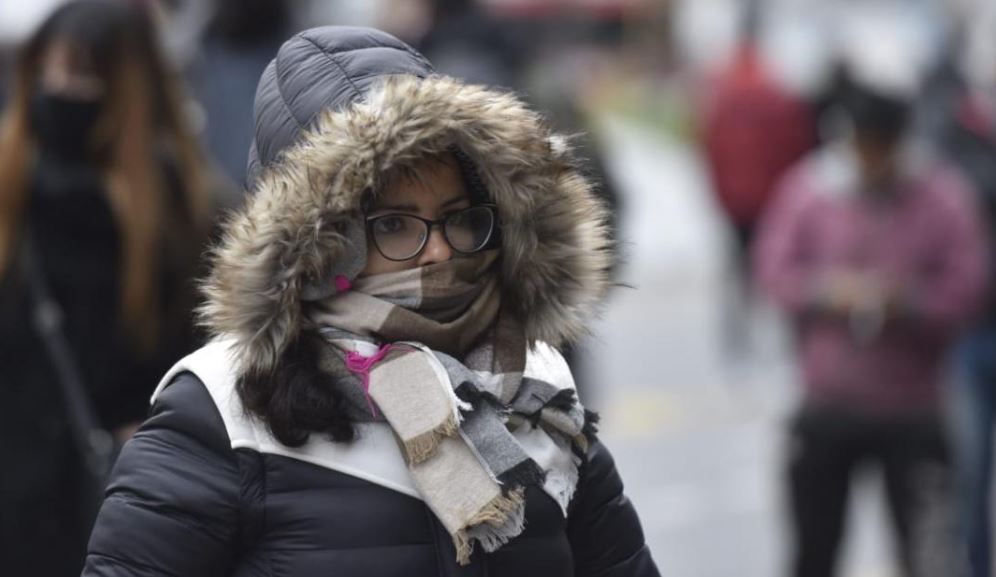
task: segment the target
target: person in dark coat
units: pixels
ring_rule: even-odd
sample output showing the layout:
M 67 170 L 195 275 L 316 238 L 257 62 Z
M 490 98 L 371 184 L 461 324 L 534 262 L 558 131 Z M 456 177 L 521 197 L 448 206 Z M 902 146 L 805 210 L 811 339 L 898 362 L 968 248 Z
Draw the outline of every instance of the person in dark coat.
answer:
M 388 34 L 364 28 L 326 27 L 304 31 L 286 42 L 261 77 L 255 104 L 256 138 L 249 154 L 247 204 L 229 220 L 205 283 L 201 317 L 214 339 L 168 371 L 153 397 L 152 415 L 121 453 L 90 541 L 85 575 L 284 576 L 336 575 L 655 576 L 659 575 L 610 454 L 594 434 L 595 417 L 583 409 L 558 346 L 583 334 L 588 316 L 606 289 L 609 252 L 604 213 L 564 142 L 514 97 L 436 74 L 424 56 Z
M 219 167 L 238 190 L 235 195 L 240 200 L 244 184 L 245 154 L 253 137 L 252 114 L 253 89 L 257 80 L 273 54 L 287 36 L 297 30 L 292 28 L 289 3 L 285 0 L 218 0 L 215 4 L 214 13 L 204 39 L 188 72 L 192 90 L 205 112 L 205 127 L 201 136 L 208 151 L 217 161 Z
M 996 66 L 992 60 L 992 48 L 986 49 L 986 40 L 996 28 L 996 10 L 989 10 L 989 16 L 973 14 L 974 21 L 964 36 L 956 38 L 930 77 L 919 111 L 923 131 L 943 158 L 959 169 L 972 185 L 980 215 L 986 225 L 989 265 L 984 306 L 958 346 L 955 356 L 956 377 L 950 390 L 952 413 L 952 448 L 958 475 L 958 502 L 962 536 L 967 554 L 964 575 L 970 577 L 990 577 L 993 571 L 992 554 L 992 513 L 994 424 L 996 420 L 996 284 L 996 236 L 992 233 L 996 227 Z
M 88 499 L 77 430 L 71 426 L 64 380 L 34 321 L 40 290 L 29 278 L 39 276 L 63 322 L 55 331 L 66 343 L 97 425 L 123 441 L 146 416 L 155 379 L 180 356 L 198 347 L 191 317 L 196 297 L 193 284 L 202 243 L 206 243 L 211 213 L 202 157 L 182 118 L 178 89 L 156 47 L 152 25 L 145 14 L 119 2 L 79 0 L 54 12 L 20 51 L 0 134 L 0 375 L 0 453 L 5 461 L 0 479 L 0 573 L 7 575 L 79 575 L 99 494 L 96 478 Z

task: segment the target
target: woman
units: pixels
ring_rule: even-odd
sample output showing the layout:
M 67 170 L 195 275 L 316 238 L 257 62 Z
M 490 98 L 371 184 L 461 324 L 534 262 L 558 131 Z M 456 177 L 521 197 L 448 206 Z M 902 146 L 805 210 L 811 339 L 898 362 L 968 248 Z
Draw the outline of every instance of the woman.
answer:
M 303 32 L 285 43 L 264 73 L 256 94 L 256 139 L 250 153 L 248 205 L 229 222 L 206 284 L 202 319 L 216 336 L 212 343 L 182 361 L 166 375 L 154 397 L 152 416 L 123 450 L 91 540 L 85 575 L 560 575 L 654 576 L 658 574 L 608 452 L 592 436 L 593 423 L 576 400 L 569 371 L 553 345 L 577 336 L 606 284 L 605 214 L 559 140 L 514 98 L 438 76 L 422 56 L 388 34 L 368 29 L 327 27 Z
M 201 157 L 183 121 L 178 91 L 154 43 L 155 34 L 143 14 L 119 2 L 80 1 L 68 4 L 51 15 L 22 49 L 0 133 L 0 375 L 0 441 L 5 473 L 0 476 L 0 565 L 9 574 L 62 575 L 79 574 L 92 520 L 82 508 L 80 455 L 76 455 L 57 366 L 32 322 L 40 291 L 29 278 L 38 276 L 64 318 L 57 337 L 65 340 L 100 424 L 123 441 L 146 415 L 150 385 L 177 357 L 195 348 L 190 312 L 195 299 L 191 280 L 211 216 Z

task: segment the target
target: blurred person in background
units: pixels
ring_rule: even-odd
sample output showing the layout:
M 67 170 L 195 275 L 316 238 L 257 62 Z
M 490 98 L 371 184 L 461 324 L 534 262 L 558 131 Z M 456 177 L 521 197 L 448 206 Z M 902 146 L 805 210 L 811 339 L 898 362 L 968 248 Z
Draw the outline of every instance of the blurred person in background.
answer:
M 5 575 L 70 575 L 80 573 L 90 523 L 81 493 L 82 457 L 76 453 L 56 364 L 32 320 L 40 294 L 30 278 L 39 278 L 60 313 L 60 329 L 100 424 L 123 442 L 145 416 L 154 382 L 176 357 L 196 346 L 191 316 L 195 295 L 192 279 L 210 225 L 212 206 L 205 186 L 207 174 L 199 149 L 184 123 L 179 87 L 162 60 L 147 14 L 129 2 L 107 0 L 75 0 L 57 9 L 21 49 L 0 134 L 0 375 L 0 453 L 5 458 L 0 483 L 0 567 Z
M 788 167 L 800 159 L 814 144 L 814 122 L 806 103 L 783 86 L 768 67 L 759 44 L 764 9 L 761 0 L 751 0 L 745 4 L 741 37 L 728 65 L 708 82 L 702 95 L 701 136 L 708 170 L 716 197 L 732 228 L 734 244 L 734 280 L 727 295 L 727 309 L 724 315 L 724 350 L 731 360 L 737 360 L 750 352 L 750 309 L 752 305 L 749 258 L 758 223 L 774 191 L 777 181 Z
M 569 369 L 555 346 L 578 337 L 607 286 L 608 252 L 604 213 L 562 139 L 516 97 L 435 73 L 424 56 L 392 36 L 374 29 L 330 26 L 302 31 L 283 44 L 259 81 L 248 173 L 251 191 L 245 206 L 228 222 L 205 285 L 202 317 L 216 338 L 169 370 L 155 394 L 152 415 L 122 451 L 92 535 L 84 576 L 203 575 L 367 576 L 438 575 L 657 577 L 658 573 L 610 454 L 594 435 L 595 418 L 578 401 Z
M 921 106 L 921 118 L 926 135 L 941 155 L 961 170 L 974 186 L 981 213 L 989 226 L 990 277 L 985 306 L 980 317 L 960 345 L 956 359 L 953 402 L 954 453 L 959 472 L 962 527 L 971 577 L 989 577 L 992 573 L 992 538 L 993 428 L 996 421 L 996 298 L 993 274 L 996 270 L 996 237 L 992 234 L 996 223 L 996 6 L 969 4 L 964 13 L 956 16 L 956 29 L 947 51 L 929 80 Z
M 14 49 L 0 41 L 0 110 L 4 107 L 8 98 L 9 87 Z
M 517 46 L 511 37 L 509 27 L 498 21 L 485 10 L 480 0 L 429 0 L 427 9 L 429 14 L 429 29 L 413 45 L 430 59 L 441 73 L 464 79 L 470 83 L 481 84 L 497 88 L 514 89 L 520 87 L 525 56 L 521 46 Z
M 231 182 L 240 191 L 244 188 L 245 158 L 253 137 L 252 112 L 253 97 L 258 79 L 282 41 L 293 32 L 291 8 L 287 0 L 213 0 L 214 10 L 201 45 L 190 65 L 188 73 L 193 93 L 204 110 L 203 142 L 208 151 Z
M 583 68 L 590 63 L 599 49 L 606 50 L 605 43 L 597 48 L 590 44 L 584 44 L 571 38 L 559 38 L 553 33 L 544 38 L 547 44 L 532 73 L 528 91 L 530 103 L 545 111 L 551 127 L 559 133 L 571 135 L 571 146 L 578 161 L 578 170 L 592 183 L 593 191 L 605 210 L 608 235 L 611 241 L 611 263 L 609 273 L 614 285 L 625 259 L 619 228 L 625 201 L 608 166 L 605 147 L 594 132 L 586 99 L 590 80 L 585 76 Z M 563 348 L 563 352 L 572 370 L 579 393 L 592 407 L 603 401 L 600 395 L 606 391 L 597 385 L 590 366 L 590 359 L 583 342 Z
M 942 385 L 946 353 L 977 310 L 986 281 L 985 235 L 966 182 L 954 171 L 926 155 L 908 138 L 907 127 L 918 84 L 916 71 L 901 72 L 905 61 L 882 57 L 872 49 L 889 45 L 861 44 L 845 55 L 846 83 L 843 106 L 852 126 L 852 134 L 829 144 L 791 170 L 779 186 L 777 197 L 762 223 L 756 251 L 756 273 L 761 286 L 789 316 L 794 325 L 803 391 L 802 405 L 791 422 L 787 477 L 795 550 L 790 573 L 798 577 L 821 577 L 835 574 L 852 479 L 857 471 L 871 464 L 881 472 L 898 546 L 900 575 L 954 576 L 954 499 L 949 450 L 942 419 Z

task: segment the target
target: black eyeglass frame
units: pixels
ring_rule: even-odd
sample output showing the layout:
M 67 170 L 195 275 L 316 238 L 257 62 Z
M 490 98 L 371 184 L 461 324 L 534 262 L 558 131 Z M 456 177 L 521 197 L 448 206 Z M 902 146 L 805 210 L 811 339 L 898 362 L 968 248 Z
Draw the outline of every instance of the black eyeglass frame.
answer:
M 474 254 L 486 249 L 493 242 L 500 227 L 498 221 L 497 208 L 496 204 L 484 203 L 470 206 L 448 214 L 441 218 L 433 220 L 408 213 L 395 212 L 365 217 L 365 224 L 368 239 L 385 259 L 396 262 L 408 261 L 416 258 L 425 250 L 434 227 L 439 226 L 442 231 L 444 240 L 454 252 L 463 255 Z M 381 248 L 377 242 L 376 237 L 372 229 L 373 225 L 377 220 L 390 217 L 402 217 L 413 218 L 422 222 L 426 227 L 426 233 L 418 249 L 413 252 L 411 256 L 399 259 L 388 256 Z M 456 248 L 450 239 L 447 232 L 446 223 L 449 219 L 468 211 L 481 208 L 485 208 L 489 210 L 492 220 L 490 229 L 480 248 L 470 251 L 464 251 Z

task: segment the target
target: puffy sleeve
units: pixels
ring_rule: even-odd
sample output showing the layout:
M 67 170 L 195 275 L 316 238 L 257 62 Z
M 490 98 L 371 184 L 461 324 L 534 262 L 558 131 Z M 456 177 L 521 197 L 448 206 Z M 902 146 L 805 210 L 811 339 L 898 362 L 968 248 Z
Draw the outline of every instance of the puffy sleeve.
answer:
M 83 577 L 170 576 L 221 576 L 229 573 L 236 553 L 239 522 L 240 478 L 237 457 L 231 448 L 221 417 L 203 384 L 191 373 L 183 373 L 164 390 L 155 403 L 151 416 L 124 447 L 116 464 L 89 543 Z
M 612 456 L 600 442 L 596 441 L 591 446 L 568 517 L 568 534 L 575 563 L 575 576 L 583 577 L 659 577 L 659 573 L 644 539 L 642 528 L 633 504 L 623 492 L 623 484 L 615 466 Z

